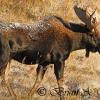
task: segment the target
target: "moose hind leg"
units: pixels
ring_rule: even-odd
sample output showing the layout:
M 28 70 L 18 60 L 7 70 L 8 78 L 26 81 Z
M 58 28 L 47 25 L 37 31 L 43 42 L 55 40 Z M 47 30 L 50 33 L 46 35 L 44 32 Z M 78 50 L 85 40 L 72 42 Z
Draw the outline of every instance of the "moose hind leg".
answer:
M 57 61 L 54 65 L 54 72 L 57 80 L 59 91 L 60 92 L 57 92 L 60 97 L 60 100 L 64 100 L 64 90 L 62 86 L 63 84 L 63 80 L 64 66 L 64 61 Z
M 32 96 L 33 95 L 35 91 L 38 87 L 42 81 L 43 78 L 47 68 L 45 67 L 47 66 L 38 65 L 37 70 L 36 69 L 37 74 L 35 82 L 31 90 L 28 94 L 30 96 Z

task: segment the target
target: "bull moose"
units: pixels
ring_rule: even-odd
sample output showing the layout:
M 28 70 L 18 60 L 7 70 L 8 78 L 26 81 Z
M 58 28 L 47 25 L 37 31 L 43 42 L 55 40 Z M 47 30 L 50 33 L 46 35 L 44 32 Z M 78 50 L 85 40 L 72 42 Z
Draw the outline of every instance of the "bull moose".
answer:
M 47 65 L 52 64 L 54 64 L 54 71 L 57 81 L 59 89 L 62 85 L 62 81 L 65 63 L 65 61 L 69 56 L 72 51 L 83 49 L 86 49 L 87 55 L 86 53 L 87 56 L 90 51 L 92 52 L 96 52 L 97 50 L 100 54 L 100 34 L 99 34 L 95 32 L 93 33 L 88 27 L 87 29 L 87 25 L 81 24 L 77 24 L 69 22 L 65 22 L 62 18 L 55 16 L 49 16 L 38 22 L 34 22 L 34 23 L 28 25 L 26 24 L 16 24 L 10 23 L 5 25 L 4 23 L 0 23 L 0 69 L 0 73 L 3 78 L 4 78 L 5 71 L 7 67 L 7 64 L 13 59 L 19 62 L 26 64 L 38 64 L 37 71 L 36 69 L 37 75 L 35 83 L 32 88 L 28 94 L 30 97 L 33 94 L 41 82 L 46 71 L 47 67 Z M 16 96 L 9 82 L 6 82 L 8 89 L 11 95 L 16 98 Z M 63 98 L 61 94 L 60 97 L 61 100 Z

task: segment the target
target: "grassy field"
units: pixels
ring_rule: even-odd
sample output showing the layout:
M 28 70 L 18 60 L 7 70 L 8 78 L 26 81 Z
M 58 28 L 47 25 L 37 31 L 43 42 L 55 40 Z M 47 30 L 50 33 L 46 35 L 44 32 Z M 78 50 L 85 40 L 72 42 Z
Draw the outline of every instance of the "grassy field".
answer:
M 35 20 L 38 20 L 45 16 L 50 15 L 56 15 L 61 17 L 64 19 L 69 21 L 80 22 L 80 21 L 75 14 L 73 9 L 73 5 L 77 2 L 83 4 L 89 4 L 94 6 L 98 8 L 97 9 L 100 13 L 100 0 L 53 0 L 0 0 L 0 21 L 11 22 L 31 23 L 32 22 Z M 63 86 L 66 91 L 69 88 L 73 90 L 76 88 L 84 89 L 85 91 L 89 88 L 91 92 L 91 94 L 85 96 L 81 99 L 80 96 L 71 95 L 67 94 L 66 99 L 66 100 L 100 100 L 100 66 L 99 68 L 100 61 L 100 57 L 98 53 L 92 54 L 92 52 L 89 58 L 85 58 L 85 51 L 83 50 L 72 52 L 69 58 L 66 62 L 65 70 L 64 75 L 64 84 Z M 34 81 L 36 77 L 36 69 L 37 65 L 25 65 L 12 60 L 10 69 L 7 76 L 6 77 L 7 81 L 9 79 L 11 83 L 15 93 L 20 96 L 25 96 L 27 93 L 31 88 L 34 83 Z M 59 100 L 59 98 L 57 94 L 52 90 L 57 87 L 57 84 L 55 76 L 54 77 L 53 65 L 49 65 L 45 76 L 40 86 L 40 87 L 44 87 L 46 89 L 46 93 L 44 96 L 40 96 L 38 92 L 35 93 L 34 96 L 33 100 Z M 6 87 L 1 78 L 0 80 L 0 100 L 13 100 L 8 92 Z M 51 91 L 53 94 L 55 95 L 51 95 Z

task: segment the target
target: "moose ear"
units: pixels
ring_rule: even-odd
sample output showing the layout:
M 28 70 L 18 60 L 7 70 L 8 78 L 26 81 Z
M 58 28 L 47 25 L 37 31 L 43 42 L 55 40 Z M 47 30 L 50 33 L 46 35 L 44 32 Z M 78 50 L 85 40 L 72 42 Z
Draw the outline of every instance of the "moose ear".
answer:
M 79 5 L 75 5 L 74 8 L 74 10 L 79 19 L 86 24 L 89 29 L 92 30 L 94 27 L 97 21 L 97 17 L 95 13 L 96 11 L 96 9 L 93 10 L 90 6 L 83 6 L 83 7 Z

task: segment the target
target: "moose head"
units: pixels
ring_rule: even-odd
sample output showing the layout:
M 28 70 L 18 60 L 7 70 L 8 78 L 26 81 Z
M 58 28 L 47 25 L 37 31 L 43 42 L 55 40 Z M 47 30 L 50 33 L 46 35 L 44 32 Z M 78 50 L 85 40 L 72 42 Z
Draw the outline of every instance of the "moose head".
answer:
M 100 14 L 98 13 L 96 8 L 94 9 L 90 6 L 85 6 L 75 5 L 74 8 L 76 14 L 81 21 L 85 23 L 87 27 L 90 31 L 90 34 L 93 38 L 95 42 L 96 49 L 100 54 Z M 90 56 L 89 55 L 89 51 L 92 51 L 90 50 L 86 50 L 86 55 Z

